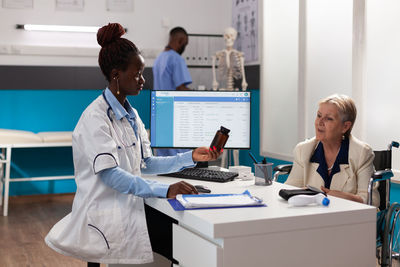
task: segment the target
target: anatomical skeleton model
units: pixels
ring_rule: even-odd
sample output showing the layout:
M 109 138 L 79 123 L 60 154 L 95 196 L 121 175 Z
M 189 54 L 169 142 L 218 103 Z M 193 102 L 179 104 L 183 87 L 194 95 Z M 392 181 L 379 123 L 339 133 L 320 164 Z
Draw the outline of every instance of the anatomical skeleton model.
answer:
M 224 37 L 226 48 L 222 50 L 217 52 L 212 58 L 213 84 L 213 90 L 234 90 L 239 91 L 238 87 L 234 89 L 234 79 L 242 79 L 242 90 L 246 91 L 248 85 L 246 81 L 244 67 L 244 58 L 243 53 L 237 50 L 233 49 L 233 46 L 237 36 L 237 31 L 231 27 L 226 28 L 224 33 Z M 221 158 L 221 167 L 229 166 L 228 157 L 229 150 L 225 150 Z M 216 61 L 218 61 L 218 71 L 219 77 L 221 82 L 226 82 L 226 87 L 220 88 L 216 78 L 216 71 L 215 69 Z M 239 150 L 232 150 L 233 158 L 233 165 L 239 165 Z
M 234 89 L 234 79 L 242 79 L 242 90 L 246 91 L 248 85 L 246 81 L 244 67 L 244 58 L 243 53 L 237 50 L 233 49 L 233 46 L 237 36 L 237 31 L 231 27 L 226 28 L 224 33 L 224 37 L 226 48 L 222 50 L 217 52 L 212 58 L 213 84 L 213 90 L 232 90 L 238 91 L 240 89 L 236 88 Z M 226 81 L 226 88 L 219 88 L 219 83 L 217 82 L 215 66 L 216 65 L 216 61 L 218 61 L 218 72 L 220 79 L 222 82 Z

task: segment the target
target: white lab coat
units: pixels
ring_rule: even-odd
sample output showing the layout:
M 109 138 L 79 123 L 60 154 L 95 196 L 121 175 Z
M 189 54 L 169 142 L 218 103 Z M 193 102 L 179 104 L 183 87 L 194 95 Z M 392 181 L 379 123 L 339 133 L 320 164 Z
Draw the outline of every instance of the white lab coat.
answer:
M 141 264 L 154 261 L 146 223 L 143 198 L 128 194 L 122 194 L 106 185 L 101 180 L 98 173 L 105 169 L 118 166 L 135 175 L 141 175 L 140 167 L 142 156 L 146 158 L 152 155 L 150 145 L 145 128 L 136 111 L 136 122 L 138 126 L 138 135 L 140 140 L 137 140 L 133 130 L 125 117 L 118 122 L 102 94 L 84 111 L 73 133 L 73 154 L 77 189 L 72 208 L 72 212 L 57 223 L 51 230 L 45 239 L 46 244 L 59 253 L 86 261 L 91 262 L 131 264 Z

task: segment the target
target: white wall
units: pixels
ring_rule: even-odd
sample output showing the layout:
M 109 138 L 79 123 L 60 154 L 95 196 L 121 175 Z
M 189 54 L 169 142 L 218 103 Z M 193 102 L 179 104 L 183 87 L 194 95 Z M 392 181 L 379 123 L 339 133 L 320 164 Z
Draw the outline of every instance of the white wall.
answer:
M 346 94 L 354 98 L 358 109 L 358 114 L 353 134 L 368 143 L 376 150 L 386 149 L 388 142 L 400 140 L 400 89 L 400 15 L 400 2 L 396 0 L 381 1 L 377 0 L 366 1 L 362 0 L 306 0 L 294 1 L 286 0 L 286 7 L 271 0 L 264 2 L 264 25 L 262 77 L 266 77 L 262 82 L 261 89 L 262 117 L 271 119 L 261 121 L 261 150 L 264 155 L 269 156 L 279 155 L 281 159 L 292 159 L 292 150 L 297 143 L 314 135 L 314 128 L 313 124 L 319 99 L 334 93 Z M 392 162 L 396 177 L 400 177 L 400 149 L 394 149 Z M 281 19 L 288 17 L 288 12 L 294 10 L 293 17 L 287 19 L 287 24 L 282 26 Z M 298 40 L 293 40 L 296 35 L 292 28 L 297 26 Z M 272 20 L 268 6 L 275 8 Z M 270 37 L 270 32 L 276 32 L 274 41 Z M 292 81 L 297 70 L 298 82 Z M 290 80 L 290 91 L 285 90 Z M 288 98 L 288 103 L 284 102 L 281 98 Z M 287 60 L 287 55 L 292 55 L 291 60 Z M 279 68 L 285 62 L 285 69 Z M 289 33 L 291 38 L 284 38 Z
M 292 160 L 292 152 L 295 145 L 306 138 L 314 136 L 314 122 L 318 101 L 322 98 L 334 93 L 352 95 L 352 1 L 344 0 L 309 0 L 305 1 L 291 0 L 280 1 L 266 0 L 264 4 L 263 43 L 263 61 L 261 75 L 263 79 L 261 83 L 261 150 L 263 155 L 274 157 L 287 160 Z
M 283 0 L 279 1 L 271 0 L 267 0 L 263 2 L 263 20 L 262 29 L 263 33 L 262 60 L 261 70 L 260 113 L 261 146 L 260 150 L 262 154 L 276 158 L 289 159 L 294 145 L 298 140 L 298 125 L 297 120 L 298 104 L 299 70 L 298 66 L 299 34 L 299 5 L 297 0 Z
M 364 128 L 364 133 L 365 141 L 372 145 L 373 149 L 386 149 L 388 143 L 393 140 L 400 141 L 400 43 L 400 1 L 394 0 L 378 1 L 380 0 L 368 0 L 366 8 L 366 39 L 364 87 L 364 93 L 363 95 L 365 108 L 363 110 L 364 121 L 367 127 Z M 400 171 L 400 153 L 399 149 L 393 149 L 393 167 Z
M 352 97 L 352 10 L 352 1 L 346 0 L 308 0 L 306 6 L 306 17 L 305 40 L 306 44 L 305 55 L 305 65 L 301 66 L 305 69 L 305 92 L 304 103 L 305 111 L 303 124 L 305 124 L 305 137 L 308 138 L 315 136 L 314 122 L 316 115 L 319 100 L 334 93 L 346 94 Z
M 0 7 L 0 65 L 62 65 L 97 66 L 97 51 L 99 47 L 97 43 L 95 34 L 81 33 L 28 32 L 15 29 L 15 25 L 28 23 L 33 24 L 81 25 L 92 26 L 102 26 L 109 22 L 118 22 L 129 30 L 125 37 L 136 44 L 139 48 L 144 50 L 145 57 L 149 59 L 146 65 L 151 65 L 154 58 L 163 48 L 166 44 L 169 30 L 175 26 L 182 26 L 190 33 L 221 34 L 225 28 L 231 24 L 231 0 L 222 0 L 218 1 L 208 0 L 170 0 L 166 1 L 156 0 L 134 1 L 134 12 L 106 12 L 106 0 L 84 0 L 85 6 L 83 11 L 60 11 L 55 9 L 55 1 L 43 0 L 34 0 L 34 9 L 8 9 Z M 169 22 L 169 27 L 163 27 L 162 20 Z M 54 54 L 48 57 L 42 54 Z M 46 49 L 47 45 L 53 49 Z M 18 53 L 27 53 L 19 56 Z

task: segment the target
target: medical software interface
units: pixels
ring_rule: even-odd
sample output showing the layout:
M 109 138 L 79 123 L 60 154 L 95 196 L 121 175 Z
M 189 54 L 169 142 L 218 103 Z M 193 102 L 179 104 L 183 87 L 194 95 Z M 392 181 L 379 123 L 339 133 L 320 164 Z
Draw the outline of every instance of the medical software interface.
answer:
M 237 148 L 250 149 L 250 102 L 251 96 L 250 92 L 205 91 L 152 91 L 151 96 L 151 141 L 152 147 L 167 148 L 193 148 L 203 146 L 209 146 L 217 130 L 222 126 L 231 130 L 225 148 Z

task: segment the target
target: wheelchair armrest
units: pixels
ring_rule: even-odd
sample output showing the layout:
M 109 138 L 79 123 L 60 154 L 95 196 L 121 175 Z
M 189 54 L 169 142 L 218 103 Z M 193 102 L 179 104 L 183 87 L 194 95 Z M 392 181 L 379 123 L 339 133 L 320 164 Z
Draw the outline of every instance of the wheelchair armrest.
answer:
M 286 173 L 290 173 L 291 170 L 293 165 L 291 164 L 281 164 L 283 165 L 279 165 L 275 167 L 274 167 L 273 171 L 279 171 L 281 174 Z
M 373 180 L 373 182 L 384 180 L 391 179 L 389 178 L 393 177 L 393 172 L 391 170 L 387 169 L 388 170 L 381 170 L 374 172 L 372 176 Z
M 389 169 L 385 169 L 387 170 L 381 170 L 374 172 L 370 179 L 368 186 L 368 198 L 367 203 L 368 205 L 372 205 L 372 198 L 373 184 L 379 181 L 382 181 L 389 180 L 388 184 L 387 182 L 386 185 L 386 203 L 389 203 L 390 201 L 390 178 L 393 177 L 393 172 Z
M 281 164 L 283 165 L 279 165 L 273 168 L 274 173 L 275 171 L 273 181 L 277 181 L 279 176 L 282 175 L 289 174 L 291 171 L 293 165 L 291 164 Z

